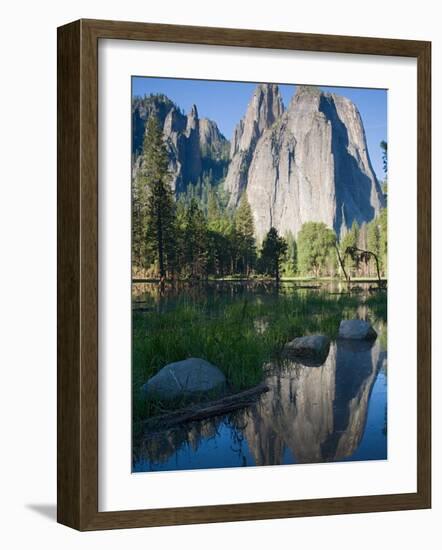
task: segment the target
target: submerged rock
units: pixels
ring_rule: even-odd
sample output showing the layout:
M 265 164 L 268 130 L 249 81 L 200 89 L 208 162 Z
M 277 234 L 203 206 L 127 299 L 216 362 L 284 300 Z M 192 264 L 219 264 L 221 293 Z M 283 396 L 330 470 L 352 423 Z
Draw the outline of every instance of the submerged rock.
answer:
M 285 345 L 285 352 L 289 354 L 292 357 L 299 359 L 299 362 L 311 366 L 320 366 L 327 358 L 330 346 L 330 340 L 327 336 L 319 334 L 315 335 L 306 336 L 297 338 Z
M 149 399 L 162 400 L 168 401 L 181 398 L 191 398 L 211 392 L 219 390 L 220 391 L 226 386 L 226 380 L 224 374 L 215 366 L 201 358 L 189 358 L 185 360 L 169 364 L 164 367 L 154 376 L 147 381 L 141 388 L 143 392 Z
M 357 319 L 351 320 L 342 320 L 340 324 L 339 331 L 339 338 L 355 340 L 374 340 L 377 338 L 377 334 L 371 325 L 371 324 L 366 321 Z

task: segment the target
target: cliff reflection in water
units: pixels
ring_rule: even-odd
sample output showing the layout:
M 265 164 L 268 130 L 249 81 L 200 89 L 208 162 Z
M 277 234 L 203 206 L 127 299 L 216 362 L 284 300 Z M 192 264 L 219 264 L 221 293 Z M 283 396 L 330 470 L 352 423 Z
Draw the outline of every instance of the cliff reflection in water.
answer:
M 189 424 L 176 429 L 148 435 L 135 452 L 134 471 L 168 470 L 218 467 L 307 463 L 348 460 L 386 459 L 386 435 L 384 429 L 386 406 L 386 385 L 385 380 L 386 352 L 381 350 L 380 338 L 374 342 L 356 342 L 339 340 L 331 345 L 329 354 L 323 366 L 311 367 L 292 362 L 270 368 L 267 379 L 270 390 L 252 407 L 227 416 Z M 378 386 L 377 392 L 372 391 L 374 386 Z M 372 411 L 369 415 L 370 402 Z

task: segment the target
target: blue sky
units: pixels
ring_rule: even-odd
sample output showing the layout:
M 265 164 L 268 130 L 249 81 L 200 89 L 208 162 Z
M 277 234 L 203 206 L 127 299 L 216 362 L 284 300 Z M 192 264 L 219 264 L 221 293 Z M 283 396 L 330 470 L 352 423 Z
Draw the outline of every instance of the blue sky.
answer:
M 231 139 L 234 128 L 238 122 L 244 115 L 248 104 L 255 88 L 257 83 L 230 82 L 147 77 L 132 77 L 132 92 L 133 96 L 155 93 L 162 93 L 166 95 L 187 113 L 193 104 L 197 105 L 200 118 L 206 117 L 214 120 L 227 139 Z M 382 159 L 379 144 L 381 140 L 387 141 L 387 90 L 319 86 L 322 90 L 337 93 L 347 97 L 355 103 L 362 117 L 365 129 L 370 157 L 375 171 L 379 179 L 383 180 Z M 296 90 L 296 85 L 286 84 L 278 84 L 286 107 Z

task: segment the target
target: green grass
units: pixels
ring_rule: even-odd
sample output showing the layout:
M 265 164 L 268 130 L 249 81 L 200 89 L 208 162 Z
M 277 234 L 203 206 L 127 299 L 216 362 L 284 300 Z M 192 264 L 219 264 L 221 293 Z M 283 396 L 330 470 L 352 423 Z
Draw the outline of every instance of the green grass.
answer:
M 332 295 L 320 292 L 314 293 L 297 293 L 289 295 L 253 295 L 246 298 L 218 296 L 195 299 L 182 294 L 162 313 L 152 310 L 133 313 L 133 401 L 134 423 L 147 417 L 159 413 L 162 409 L 161 404 L 148 403 L 140 394 L 139 387 L 168 363 L 191 357 L 201 357 L 217 366 L 223 371 L 232 390 L 239 391 L 258 384 L 264 378 L 263 365 L 272 360 L 277 360 L 285 344 L 290 340 L 298 336 L 319 332 L 333 338 L 337 336 L 340 320 L 357 316 L 357 307 L 364 303 L 368 305 L 375 318 L 386 318 L 386 293 L 377 293 L 365 299 L 362 295 Z

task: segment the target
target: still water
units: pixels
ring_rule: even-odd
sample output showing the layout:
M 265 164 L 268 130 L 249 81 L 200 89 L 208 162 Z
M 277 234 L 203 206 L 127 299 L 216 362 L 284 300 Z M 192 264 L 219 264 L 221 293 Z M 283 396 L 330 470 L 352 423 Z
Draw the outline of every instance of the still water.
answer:
M 286 361 L 282 364 L 268 365 L 266 371 L 266 382 L 270 389 L 252 406 L 225 416 L 217 417 L 146 435 L 134 449 L 133 472 L 198 469 L 363 460 L 381 460 L 387 458 L 387 352 L 383 336 L 387 329 L 385 320 L 379 320 L 374 326 L 380 336 L 373 342 L 357 342 L 338 339 L 331 344 L 327 360 L 320 366 L 306 366 L 299 363 Z M 358 315 L 363 318 L 368 314 L 362 307 Z

